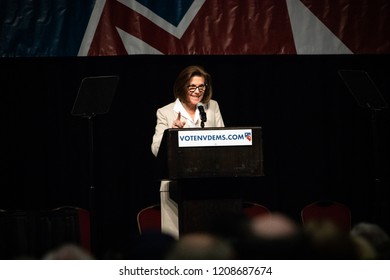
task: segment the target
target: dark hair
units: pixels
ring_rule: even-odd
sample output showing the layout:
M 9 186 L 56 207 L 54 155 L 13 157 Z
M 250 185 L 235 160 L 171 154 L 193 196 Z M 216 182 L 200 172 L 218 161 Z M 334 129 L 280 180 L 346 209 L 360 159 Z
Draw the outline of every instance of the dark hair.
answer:
M 212 83 L 210 74 L 205 71 L 203 67 L 196 65 L 192 65 L 183 69 L 179 74 L 174 84 L 173 91 L 175 98 L 179 98 L 181 101 L 185 101 L 187 96 L 187 88 L 192 77 L 197 76 L 203 77 L 205 81 L 206 87 L 203 97 L 202 102 L 207 104 L 212 97 Z

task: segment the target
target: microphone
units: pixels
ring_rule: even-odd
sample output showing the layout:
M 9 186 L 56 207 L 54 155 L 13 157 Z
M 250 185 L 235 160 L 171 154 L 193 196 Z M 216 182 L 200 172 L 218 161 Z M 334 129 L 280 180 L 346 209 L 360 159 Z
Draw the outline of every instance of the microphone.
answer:
M 203 104 L 200 101 L 197 105 L 198 111 L 199 109 L 200 117 L 202 122 L 206 122 L 207 120 L 206 112 L 205 112 Z

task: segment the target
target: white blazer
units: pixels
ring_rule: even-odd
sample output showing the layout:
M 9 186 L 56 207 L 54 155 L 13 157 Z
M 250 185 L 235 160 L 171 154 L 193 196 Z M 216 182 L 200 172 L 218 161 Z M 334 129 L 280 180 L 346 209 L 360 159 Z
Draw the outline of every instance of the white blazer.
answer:
M 153 136 L 151 147 L 152 152 L 156 157 L 158 152 L 163 135 L 164 131 L 169 128 L 172 128 L 173 123 L 177 118 L 179 111 L 181 114 L 181 121 L 186 121 L 184 128 L 197 127 L 201 127 L 201 121 L 199 116 L 199 112 L 197 109 L 194 120 L 191 119 L 188 114 L 183 107 L 178 99 L 176 101 L 158 109 L 156 113 L 157 121 L 155 128 L 155 132 Z M 205 127 L 224 127 L 224 122 L 217 101 L 211 100 L 206 104 L 204 104 L 204 108 L 207 116 L 207 120 L 204 124 Z

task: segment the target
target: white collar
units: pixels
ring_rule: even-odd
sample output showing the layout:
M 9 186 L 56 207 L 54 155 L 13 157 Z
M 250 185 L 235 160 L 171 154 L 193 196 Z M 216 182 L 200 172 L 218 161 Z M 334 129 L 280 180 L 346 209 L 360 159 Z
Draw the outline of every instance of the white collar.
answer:
M 195 113 L 194 120 L 192 120 L 192 119 L 188 113 L 179 99 L 177 98 L 175 102 L 173 110 L 177 113 L 181 112 L 181 116 L 194 123 L 194 124 L 198 121 L 199 117 L 199 110 L 196 110 Z

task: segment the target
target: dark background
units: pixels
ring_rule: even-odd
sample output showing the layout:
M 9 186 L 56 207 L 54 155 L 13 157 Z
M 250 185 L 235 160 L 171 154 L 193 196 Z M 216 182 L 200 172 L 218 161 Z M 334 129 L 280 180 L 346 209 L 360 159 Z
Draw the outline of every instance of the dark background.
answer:
M 87 76 L 108 75 L 121 76 L 109 113 L 93 118 L 94 136 L 94 169 L 96 236 L 100 250 L 104 251 L 137 233 L 136 215 L 141 208 L 159 202 L 159 181 L 156 175 L 156 165 L 150 147 L 155 125 L 157 108 L 173 101 L 172 86 L 177 75 L 186 65 L 201 64 L 213 75 L 214 97 L 219 103 L 226 126 L 261 126 L 263 130 L 263 143 L 265 176 L 256 180 L 244 181 L 238 186 L 244 199 L 264 204 L 273 211 L 285 213 L 300 222 L 300 211 L 303 206 L 318 199 L 332 199 L 345 203 L 351 208 L 353 223 L 361 221 L 377 222 L 388 231 L 390 227 L 389 176 L 389 109 L 376 112 L 376 122 L 372 121 L 372 111 L 359 107 L 337 73 L 339 69 L 367 70 L 389 104 L 390 81 L 387 69 L 390 57 L 385 55 L 335 55 L 183 56 L 133 55 L 109 57 L 2 58 L 0 62 L 1 130 L 0 209 L 30 211 L 45 210 L 66 205 L 88 208 L 90 195 L 88 124 L 87 119 L 70 115 L 82 79 Z M 224 186 L 214 186 L 222 192 Z M 375 183 L 375 178 L 381 179 L 381 183 Z

